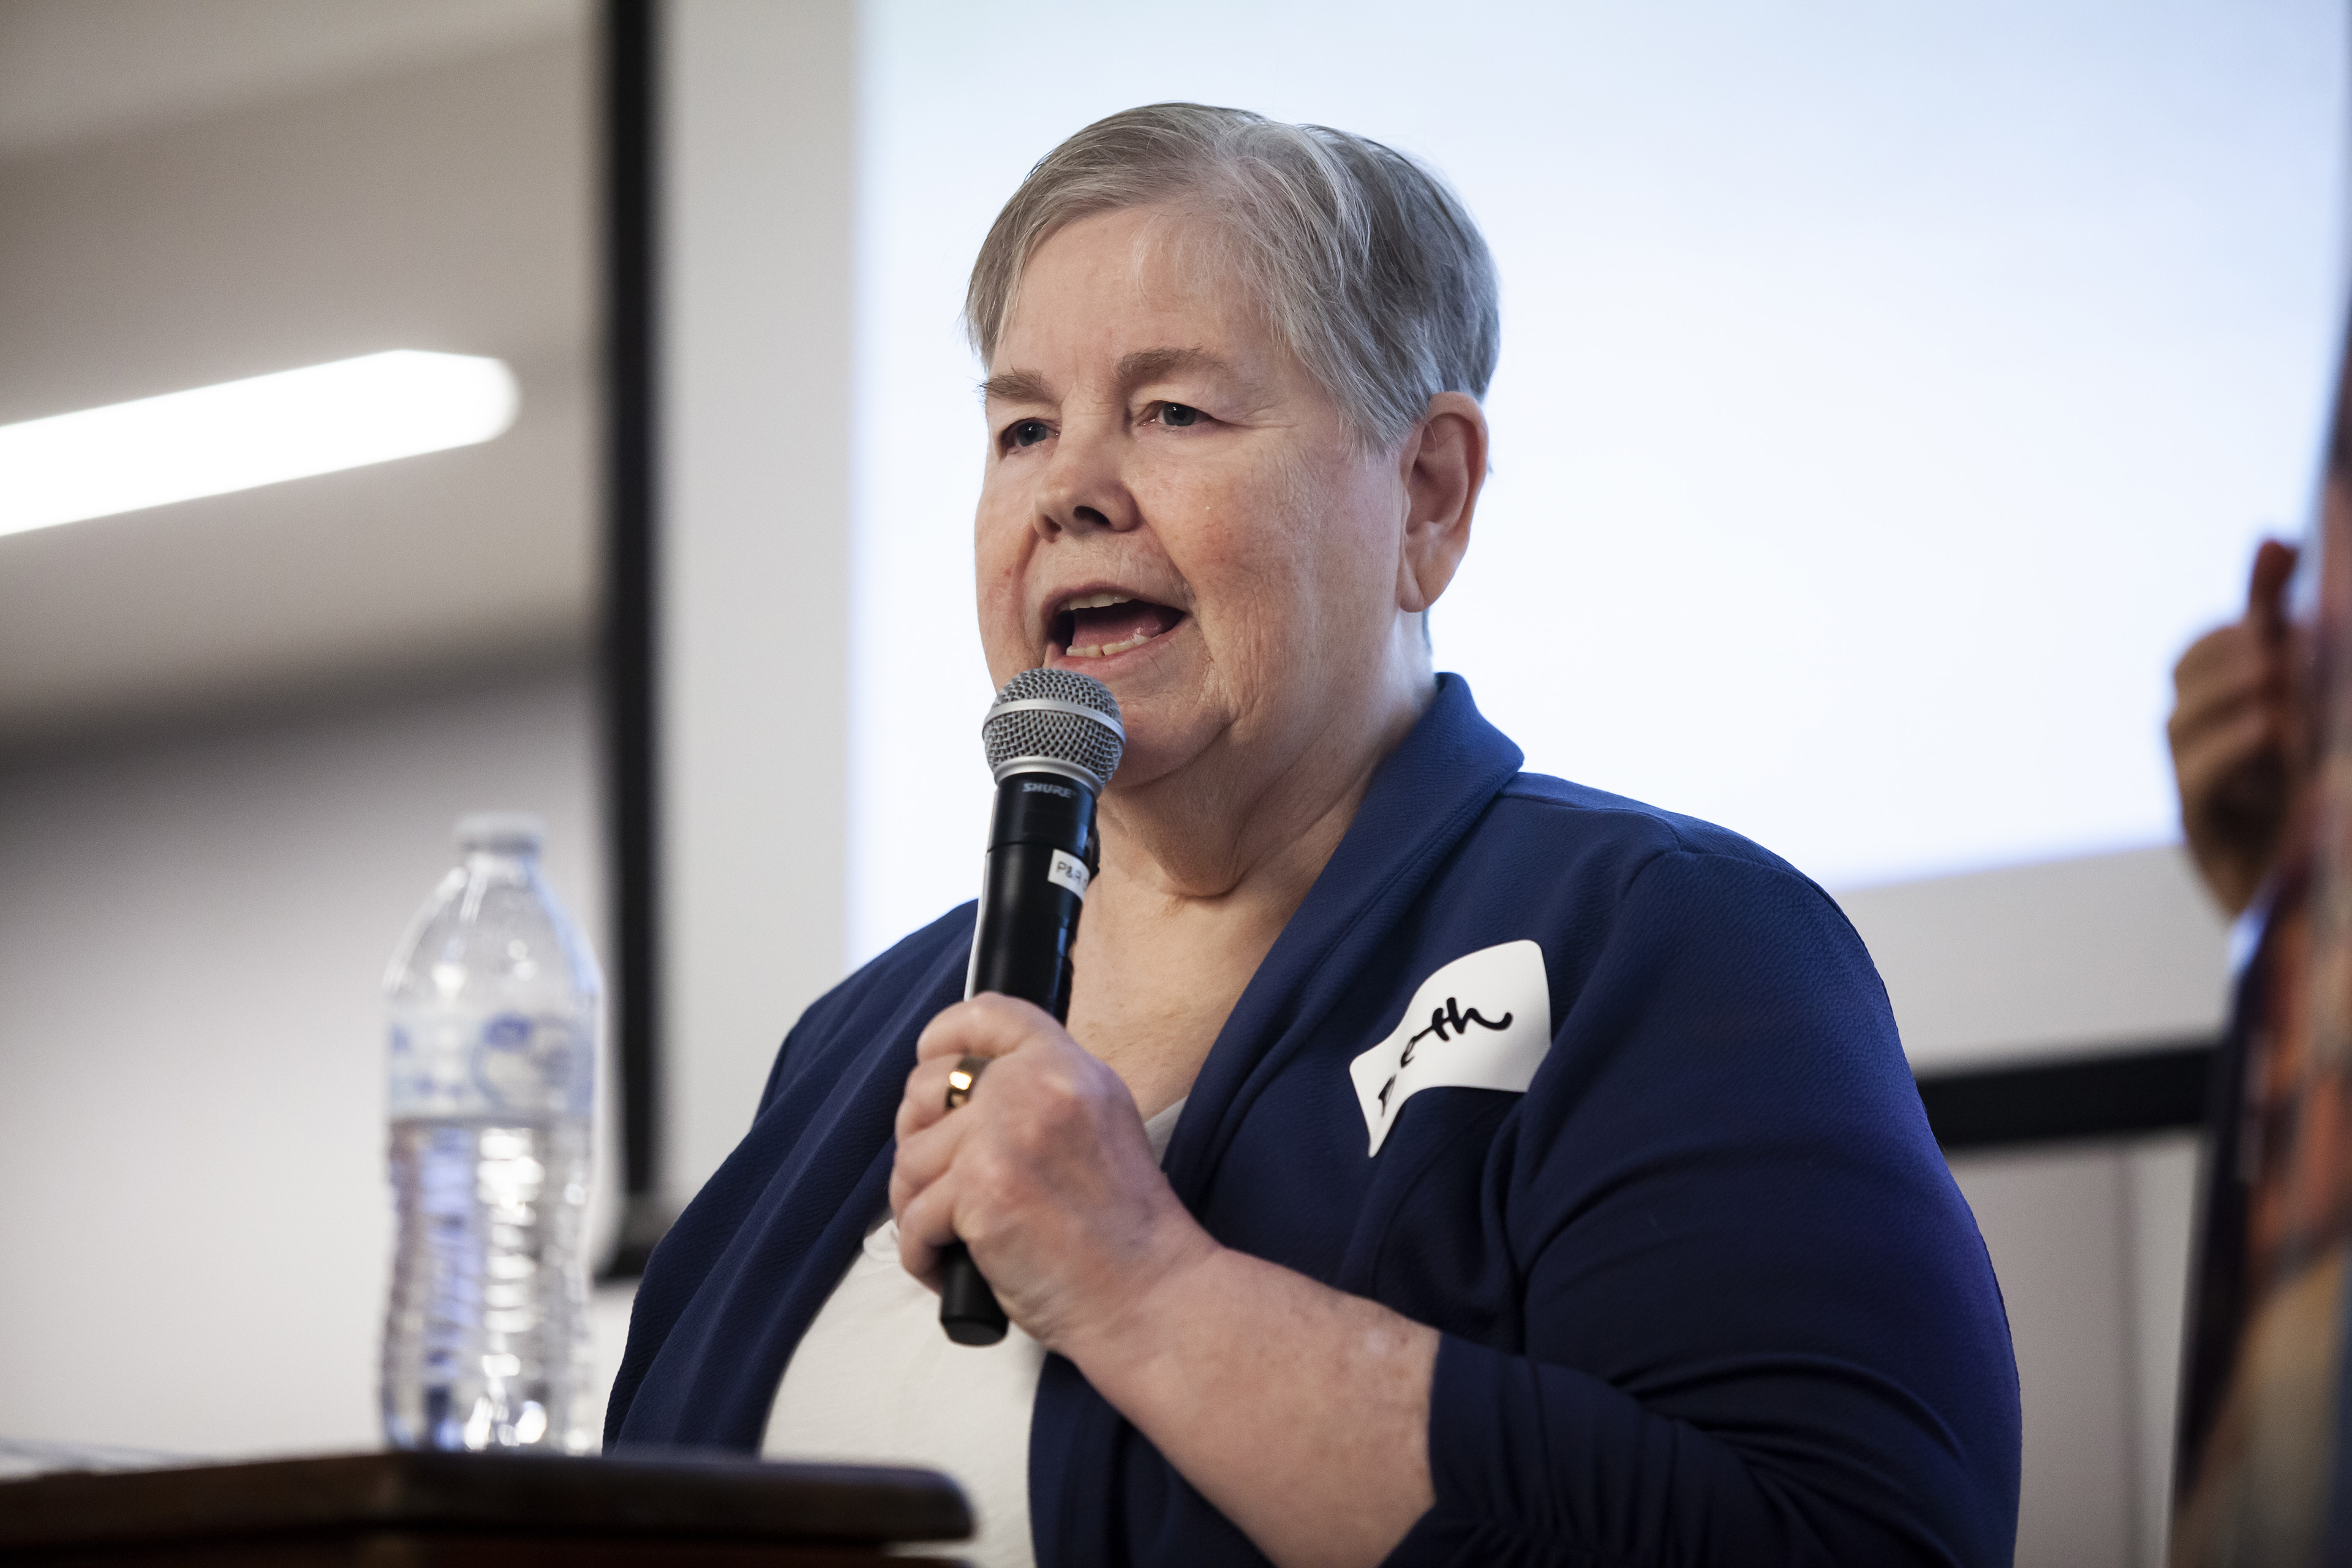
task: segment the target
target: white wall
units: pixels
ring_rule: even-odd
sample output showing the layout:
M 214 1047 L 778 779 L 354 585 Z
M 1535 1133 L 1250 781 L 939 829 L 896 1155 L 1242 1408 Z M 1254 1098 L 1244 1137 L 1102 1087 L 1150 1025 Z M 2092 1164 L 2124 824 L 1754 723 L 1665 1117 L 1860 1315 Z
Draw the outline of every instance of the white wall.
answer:
M 803 1008 L 842 977 L 847 809 L 849 412 L 841 390 L 852 378 L 849 314 L 854 11 L 849 0 L 681 0 L 667 8 L 663 195 L 665 453 L 659 622 L 662 1002 L 667 1112 L 664 1184 L 683 1203 L 741 1138 L 782 1035 Z
M 390 1196 L 384 1173 L 382 975 L 408 921 L 454 858 L 449 827 L 466 809 L 513 805 L 544 816 L 550 882 L 601 948 L 604 905 L 593 686 L 578 668 L 324 710 L 210 721 L 194 732 L 88 745 L 0 762 L 0 1436 L 114 1444 L 207 1455 L 376 1446 L 375 1356 L 390 1245 Z M 614 1173 L 608 1137 L 600 1151 L 592 1231 L 609 1235 Z
M 1885 984 L 1915 1070 L 1931 1072 L 2177 1043 L 2218 1035 L 2226 1011 L 2230 926 L 2179 847 L 2160 847 L 1847 890 L 1838 900 L 1868 946 Z

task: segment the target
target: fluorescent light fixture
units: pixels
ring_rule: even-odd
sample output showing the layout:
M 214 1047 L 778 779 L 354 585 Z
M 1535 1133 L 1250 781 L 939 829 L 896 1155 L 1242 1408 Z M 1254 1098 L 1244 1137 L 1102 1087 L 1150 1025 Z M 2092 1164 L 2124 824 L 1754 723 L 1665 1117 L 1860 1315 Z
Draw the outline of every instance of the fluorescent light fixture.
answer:
M 268 485 L 489 440 L 511 425 L 520 401 L 514 376 L 502 362 L 491 358 L 409 350 L 396 350 L 0 426 L 0 535 Z

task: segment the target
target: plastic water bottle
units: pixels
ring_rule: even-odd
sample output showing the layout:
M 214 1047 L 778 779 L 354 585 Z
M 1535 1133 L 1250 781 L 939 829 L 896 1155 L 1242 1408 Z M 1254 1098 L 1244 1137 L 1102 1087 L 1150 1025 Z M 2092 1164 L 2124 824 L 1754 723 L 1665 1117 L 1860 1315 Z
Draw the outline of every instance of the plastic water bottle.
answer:
M 583 1238 L 601 977 L 593 953 L 541 879 L 539 821 L 518 813 L 469 815 L 456 826 L 461 858 L 421 911 L 388 971 L 390 1165 L 397 1212 L 395 1255 L 383 1346 L 382 1403 L 387 1440 L 395 1447 L 592 1452 L 601 1437 L 587 1331 Z

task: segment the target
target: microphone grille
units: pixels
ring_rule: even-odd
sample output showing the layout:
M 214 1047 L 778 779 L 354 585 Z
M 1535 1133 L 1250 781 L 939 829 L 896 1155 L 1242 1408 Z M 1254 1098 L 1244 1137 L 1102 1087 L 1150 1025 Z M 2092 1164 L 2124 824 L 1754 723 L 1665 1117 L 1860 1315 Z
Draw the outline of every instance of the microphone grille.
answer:
M 1016 675 L 998 695 L 983 723 L 984 751 L 993 776 L 1001 779 L 1024 763 L 1055 764 L 1048 771 L 1081 773 L 1098 795 L 1116 771 L 1123 752 L 1124 732 L 1117 700 L 1108 688 L 1093 678 L 1063 668 L 1039 668 Z

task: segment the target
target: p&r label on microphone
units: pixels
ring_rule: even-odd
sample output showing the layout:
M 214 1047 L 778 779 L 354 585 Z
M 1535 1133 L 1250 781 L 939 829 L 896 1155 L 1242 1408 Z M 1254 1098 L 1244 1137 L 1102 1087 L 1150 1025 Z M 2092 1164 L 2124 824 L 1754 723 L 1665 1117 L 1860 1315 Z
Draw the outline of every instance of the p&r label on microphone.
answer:
M 1083 900 L 1092 876 L 1084 862 L 1059 849 L 1053 851 L 1047 874 L 1049 881 L 1064 888 Z

